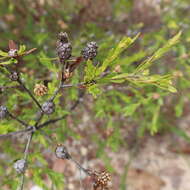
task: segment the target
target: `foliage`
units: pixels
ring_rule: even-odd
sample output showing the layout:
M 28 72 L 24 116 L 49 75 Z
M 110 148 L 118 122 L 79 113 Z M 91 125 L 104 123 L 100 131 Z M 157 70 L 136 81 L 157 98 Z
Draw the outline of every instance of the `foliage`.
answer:
M 98 146 L 96 155 L 104 160 L 109 171 L 114 170 L 110 164 L 110 159 L 104 151 L 108 147 L 113 151 L 118 151 L 123 144 L 123 130 L 127 132 L 128 128 L 119 117 L 125 117 L 125 122 L 137 126 L 138 138 L 142 137 L 147 131 L 152 135 L 163 132 L 173 132 L 188 141 L 188 135 L 176 126 L 178 125 L 174 122 L 185 114 L 184 109 L 189 104 L 189 75 L 190 71 L 189 62 L 189 21 L 188 16 L 184 17 L 184 12 L 189 15 L 187 0 L 179 0 L 164 4 L 165 9 L 170 11 L 164 11 L 160 19 L 163 24 L 157 28 L 147 26 L 142 23 L 135 23 L 130 16 L 134 6 L 133 1 L 113 1 L 113 20 L 123 27 L 128 23 L 124 33 L 118 31 L 120 27 L 105 24 L 101 25 L 94 22 L 82 23 L 80 29 L 78 25 L 73 25 L 73 15 L 80 15 L 80 8 L 75 1 L 57 1 L 57 8 L 53 8 L 49 1 L 40 7 L 48 13 L 46 14 L 37 9 L 38 5 L 37 1 L 31 6 L 27 6 L 28 1 L 18 0 L 10 3 L 0 2 L 0 35 L 0 65 L 17 65 L 17 60 L 13 57 L 9 57 L 7 51 L 7 41 L 12 39 L 26 44 L 19 46 L 18 54 L 23 56 L 23 60 L 28 63 L 22 66 L 22 79 L 27 82 L 27 86 L 32 92 L 36 83 L 48 81 L 49 94 L 45 95 L 48 100 L 58 83 L 57 76 L 58 66 L 54 49 L 57 33 L 61 30 L 69 30 L 73 44 L 74 53 L 79 55 L 81 50 L 81 43 L 85 44 L 88 40 L 96 40 L 100 47 L 97 62 L 88 61 L 81 64 L 69 82 L 76 85 L 80 83 L 84 84 L 87 91 L 94 96 L 93 102 L 91 96 L 86 95 L 88 100 L 84 104 L 91 109 L 89 115 L 91 124 L 84 127 L 98 128 L 97 131 L 113 131 L 109 137 L 103 138 L 101 134 L 92 135 L 92 142 Z M 16 89 L 8 88 L 1 93 L 0 103 L 6 102 L 7 107 L 22 120 L 29 121 L 33 125 L 31 120 L 35 118 L 36 107 L 31 105 L 27 95 Z M 30 163 L 40 162 L 43 167 L 39 170 L 33 166 L 31 171 L 36 183 L 45 188 L 42 177 L 44 170 L 52 181 L 56 180 L 55 184 L 58 190 L 63 182 L 63 174 L 55 179 L 52 170 L 48 170 L 46 161 L 42 154 L 35 155 L 35 152 L 39 152 L 48 146 L 52 151 L 52 146 L 43 135 L 38 134 L 34 140 L 35 149 L 30 156 Z M 80 140 L 82 136 L 77 128 L 69 126 L 68 121 L 61 121 L 55 125 L 56 142 L 65 142 L 69 138 Z M 54 100 L 62 106 L 55 111 L 54 115 L 69 114 L 68 108 L 78 96 L 78 88 L 70 88 Z M 1 150 L 10 156 L 9 162 L 13 162 L 13 159 L 20 157 L 24 144 L 12 145 L 10 140 L 1 141 L 1 147 L 8 147 Z M 16 121 L 5 120 L 0 123 L 0 134 L 21 130 Z M 16 189 L 17 180 L 11 181 L 14 172 L 5 170 L 9 177 L 2 180 L 2 184 L 9 184 L 9 188 Z M 15 81 L 11 83 L 4 75 L 6 70 L 0 67 L 0 72 L 4 74 L 0 76 L 0 86 L 16 85 Z M 81 105 L 79 112 L 74 113 L 73 125 L 77 127 L 80 123 L 84 111 Z M 2 159 L 0 170 L 0 176 L 4 176 L 3 169 L 8 164 Z M 37 51 L 26 56 L 23 55 L 33 47 L 37 47 Z M 52 133 L 51 127 L 44 130 L 49 137 Z M 29 16 L 22 16 L 26 10 Z M 123 20 L 126 13 L 129 20 Z M 38 101 L 42 102 L 43 98 L 39 97 Z M 125 37 L 126 29 L 129 36 Z M 13 15 L 12 21 L 8 16 Z M 97 127 L 97 119 L 100 123 Z M 61 26 L 59 20 L 63 21 Z

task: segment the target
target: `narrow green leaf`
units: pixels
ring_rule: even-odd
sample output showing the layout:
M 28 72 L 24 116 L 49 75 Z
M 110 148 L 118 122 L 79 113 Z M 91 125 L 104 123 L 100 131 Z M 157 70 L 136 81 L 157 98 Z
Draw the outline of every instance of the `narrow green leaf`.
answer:
M 160 105 L 158 105 L 154 111 L 153 118 L 152 117 L 151 127 L 150 131 L 152 135 L 153 135 L 158 132 L 158 121 L 160 110 Z
M 4 62 L 0 62 L 0 65 L 6 65 L 14 63 L 10 60 L 12 59 L 9 60 Z
M 124 37 L 114 49 L 110 50 L 110 52 L 109 52 L 107 57 L 104 61 L 101 67 L 98 68 L 96 72 L 96 76 L 98 76 L 103 72 L 105 71 L 108 66 L 113 66 L 113 65 L 115 61 L 122 52 L 126 49 L 138 38 L 139 34 L 138 34 L 132 39 L 128 37 Z
M 93 80 L 95 77 L 95 72 L 97 68 L 93 65 L 92 61 L 88 60 L 86 64 L 85 70 L 85 74 L 84 81 L 87 82 Z
M 121 79 L 126 78 L 130 75 L 127 73 L 121 73 L 123 74 L 119 74 L 111 78 L 112 80 L 117 79 Z
M 190 142 L 190 138 L 189 134 L 188 134 L 183 130 L 179 128 L 171 126 L 173 127 L 170 128 L 171 130 L 172 131 L 177 135 L 181 137 L 187 141 Z
M 125 109 L 124 107 L 124 114 L 125 116 L 129 116 L 133 115 L 133 114 L 140 105 L 140 103 L 136 103 L 128 105 Z
M 8 55 L 8 53 L 1 50 L 0 51 L 0 56 L 5 57 L 9 56 Z
M 19 55 L 24 53 L 26 49 L 26 46 L 24 45 L 20 45 L 18 52 Z
M 55 67 L 57 66 L 53 63 L 52 62 L 52 58 L 47 57 L 43 52 L 40 52 L 40 56 L 38 57 L 41 64 L 48 68 L 50 70 L 54 72 L 57 72 L 59 70 Z
M 138 73 L 143 71 L 150 67 L 153 62 L 161 57 L 168 51 L 169 51 L 170 48 L 177 43 L 178 43 L 179 39 L 181 35 L 181 30 L 180 32 L 167 42 L 166 45 L 165 45 L 161 48 L 157 50 L 154 54 L 139 65 L 135 71 L 135 73 Z
M 181 117 L 183 113 L 184 104 L 185 104 L 183 97 L 181 97 L 179 101 L 175 106 L 175 113 L 176 117 Z

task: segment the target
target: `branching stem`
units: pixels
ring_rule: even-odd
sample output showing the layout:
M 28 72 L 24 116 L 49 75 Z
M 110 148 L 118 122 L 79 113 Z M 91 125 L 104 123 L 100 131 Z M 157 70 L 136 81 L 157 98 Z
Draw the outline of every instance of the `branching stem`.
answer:
M 19 79 L 18 82 L 30 96 L 32 99 L 40 109 L 41 110 L 42 109 L 40 104 L 30 91 L 31 90 L 28 90 L 24 83 Z

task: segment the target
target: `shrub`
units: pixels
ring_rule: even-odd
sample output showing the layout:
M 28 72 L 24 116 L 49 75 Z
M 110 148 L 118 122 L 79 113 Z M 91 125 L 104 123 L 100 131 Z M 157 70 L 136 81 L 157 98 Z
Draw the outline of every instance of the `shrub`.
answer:
M 2 86 L 3 94 L 8 89 L 13 88 L 14 92 L 10 91 L 3 99 L 4 104 L 0 106 L 1 132 L 0 138 L 14 137 L 19 135 L 26 136 L 27 138 L 24 154 L 14 163 L 14 167 L 21 176 L 21 180 L 20 189 L 23 189 L 24 181 L 24 174 L 32 159 L 28 162 L 29 149 L 33 138 L 47 146 L 44 137 L 52 134 L 51 126 L 59 134 L 60 125 L 56 123 L 63 121 L 68 115 L 74 117 L 75 109 L 81 101 L 85 101 L 85 93 L 92 94 L 96 101 L 102 101 L 102 97 L 106 94 L 107 97 L 113 95 L 107 90 L 109 85 L 116 89 L 121 85 L 125 88 L 130 88 L 131 93 L 146 87 L 153 86 L 157 87 L 167 92 L 175 93 L 176 89 L 172 85 L 173 74 L 160 75 L 158 74 L 151 74 L 150 66 L 177 43 L 182 32 L 179 32 L 162 47 L 146 58 L 138 65 L 134 65 L 130 59 L 137 60 L 142 58 L 141 53 L 136 53 L 130 57 L 124 57 L 125 50 L 137 40 L 141 40 L 140 33 L 133 38 L 127 37 L 123 37 L 117 45 L 110 50 L 103 60 L 99 61 L 95 58 L 98 52 L 102 53 L 96 42 L 91 42 L 87 43 L 86 47 L 82 48 L 81 55 L 73 57 L 71 44 L 66 33 L 60 33 L 57 43 L 57 58 L 48 58 L 45 54 L 41 52 L 38 58 L 41 64 L 42 69 L 35 69 L 39 78 L 37 84 L 34 73 L 29 71 L 36 65 L 31 64 L 27 71 L 27 57 L 36 52 L 36 48 L 26 50 L 26 45 L 17 46 L 13 41 L 9 40 L 9 52 L 0 51 L 0 68 L 2 72 L 0 81 L 6 85 Z M 61 159 L 67 159 L 73 161 L 80 169 L 93 178 L 94 184 L 94 189 L 106 187 L 110 178 L 109 174 L 103 172 L 97 173 L 92 170 L 84 169 L 69 153 L 64 145 L 57 145 L 55 152 L 57 157 Z M 130 97 L 126 97 L 119 93 L 117 95 L 127 103 L 123 115 L 130 116 L 137 110 L 139 106 L 146 106 L 148 101 L 152 101 L 152 96 L 142 97 L 143 96 Z M 63 182 L 61 175 L 54 173 L 46 168 L 47 173 L 59 188 Z M 152 127 L 148 129 L 153 135 L 158 130 L 154 124 L 158 116 L 157 111 L 152 120 Z M 34 178 L 36 182 L 45 187 L 42 181 L 35 177 L 42 174 L 36 170 L 34 164 Z M 102 116 L 103 112 L 102 106 L 106 104 L 96 105 L 97 115 Z M 67 90 L 75 89 L 74 98 L 71 97 L 64 92 Z M 122 67 L 125 62 L 126 62 L 128 69 L 127 73 Z M 159 104 L 155 109 L 159 111 L 160 107 L 163 103 L 158 99 Z M 16 188 L 18 183 L 12 183 L 10 188 Z M 7 151 L 13 154 L 14 150 L 10 147 Z M 60 140 L 63 141 L 64 134 L 60 134 Z M 75 99 L 72 105 L 68 98 Z M 48 79 L 43 80 L 44 75 L 49 75 Z M 36 157 L 34 144 L 33 156 Z M 43 162 L 40 156 L 37 157 Z M 65 104 L 63 106 L 63 100 L 65 100 Z M 20 126 L 25 127 L 20 130 Z M 30 154 L 31 159 L 33 154 Z

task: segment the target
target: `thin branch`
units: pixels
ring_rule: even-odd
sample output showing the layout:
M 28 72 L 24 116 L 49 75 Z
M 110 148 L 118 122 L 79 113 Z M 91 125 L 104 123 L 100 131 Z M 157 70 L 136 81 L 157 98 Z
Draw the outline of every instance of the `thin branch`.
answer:
M 34 132 L 32 132 L 28 135 L 28 139 L 27 144 L 25 148 L 24 155 L 24 159 L 27 165 L 27 159 L 29 152 L 29 146 L 30 146 L 33 135 Z M 22 190 L 23 190 L 25 177 L 25 172 L 23 172 L 21 178 L 21 184 L 19 189 Z
M 63 83 L 67 80 L 66 79 L 62 79 L 58 87 L 55 91 L 51 98 L 50 97 L 50 101 L 53 101 L 55 99 L 63 85 L 65 84 Z
M 23 175 L 25 174 L 21 175 L 21 179 L 20 188 L 18 189 L 23 190 L 24 185 L 25 175 Z
M 0 86 L 0 89 L 5 90 L 5 89 L 18 88 L 21 86 L 19 85 L 15 85 L 11 86 Z
M 18 82 L 30 96 L 36 104 L 40 109 L 41 111 L 42 109 L 40 103 L 39 103 L 30 91 L 30 90 L 27 89 L 23 82 L 19 79 L 17 80 Z
M 55 99 L 58 94 L 60 90 L 62 85 L 60 84 L 58 88 L 57 88 L 52 96 L 49 100 L 52 101 Z
M 40 122 L 44 115 L 45 114 L 41 111 L 36 114 L 40 114 L 39 115 L 36 120 L 36 122 L 34 126 L 37 127 L 38 123 Z
M 5 137 L 15 136 L 21 134 L 23 134 L 33 131 L 33 128 L 28 128 L 26 129 L 17 131 L 8 133 L 6 134 L 2 134 L 0 135 L 0 139 L 7 138 Z
M 64 84 L 60 87 L 63 88 L 76 87 L 79 85 L 77 84 Z
M 68 115 L 63 115 L 65 116 L 57 117 L 59 118 L 49 120 L 36 127 L 38 129 L 36 130 L 43 128 L 48 125 L 53 123 L 57 123 L 55 122 L 65 119 L 65 117 Z
M 8 113 L 10 117 L 18 122 L 24 126 L 26 127 L 30 126 L 28 124 L 16 117 L 9 112 Z
M 93 175 L 92 174 L 92 172 L 88 169 L 84 169 L 86 168 L 82 167 L 80 163 L 79 163 L 71 157 L 71 160 L 76 164 L 79 169 L 89 176 Z
M 26 161 L 29 151 L 29 147 L 33 136 L 34 132 L 31 132 L 28 137 L 28 139 L 26 147 L 24 153 L 24 158 Z

